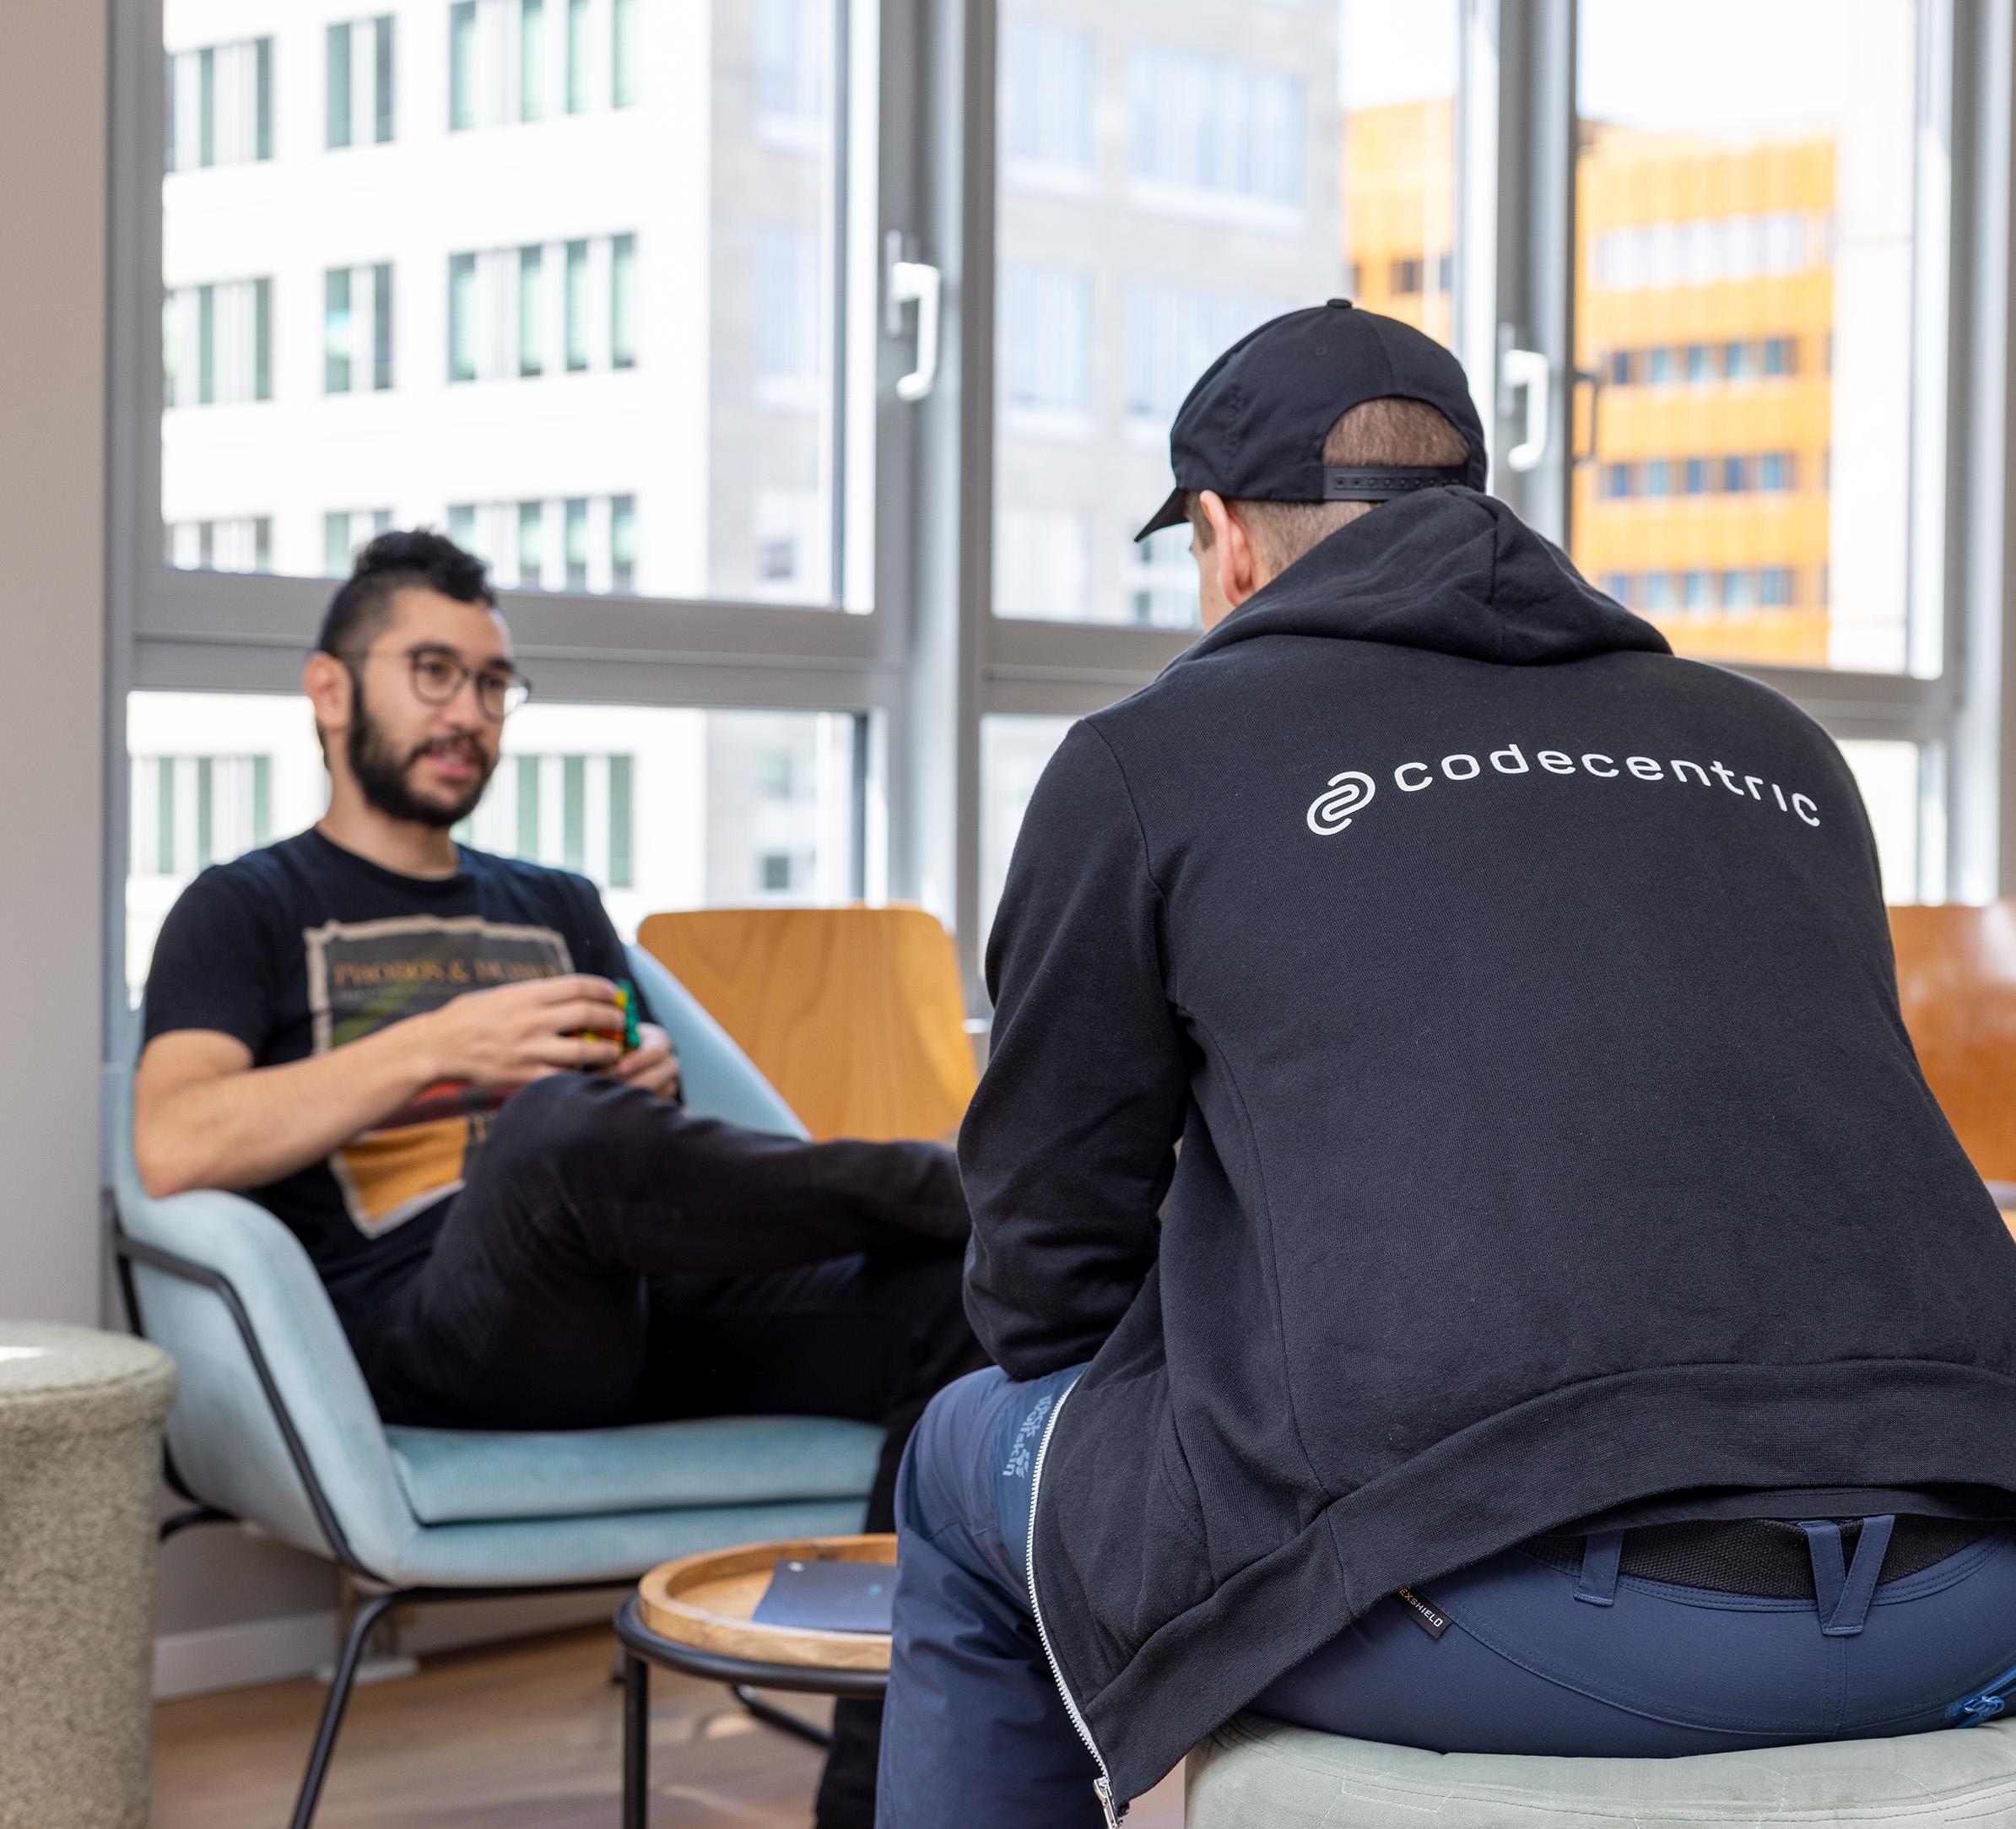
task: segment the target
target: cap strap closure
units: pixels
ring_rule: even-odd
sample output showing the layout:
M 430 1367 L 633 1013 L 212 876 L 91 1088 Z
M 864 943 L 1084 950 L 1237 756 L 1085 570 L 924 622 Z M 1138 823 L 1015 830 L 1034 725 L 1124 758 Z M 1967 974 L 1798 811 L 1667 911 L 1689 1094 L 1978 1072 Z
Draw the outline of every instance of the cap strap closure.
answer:
M 1462 484 L 1467 472 L 1465 464 L 1446 466 L 1384 467 L 1323 466 L 1324 501 L 1385 501 L 1425 489 Z

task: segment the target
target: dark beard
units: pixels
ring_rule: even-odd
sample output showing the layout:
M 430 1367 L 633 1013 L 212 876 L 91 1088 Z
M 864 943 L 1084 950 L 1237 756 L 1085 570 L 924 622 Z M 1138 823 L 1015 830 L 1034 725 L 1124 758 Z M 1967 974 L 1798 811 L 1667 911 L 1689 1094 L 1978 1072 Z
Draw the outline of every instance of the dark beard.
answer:
M 390 818 L 442 830 L 451 828 L 472 813 L 482 798 L 496 763 L 473 744 L 468 746 L 480 773 L 465 796 L 452 804 L 441 804 L 416 796 L 407 784 L 411 766 L 434 744 L 420 744 L 402 758 L 395 754 L 367 711 L 360 681 L 354 672 L 354 715 L 344 741 L 349 763 L 367 803 Z

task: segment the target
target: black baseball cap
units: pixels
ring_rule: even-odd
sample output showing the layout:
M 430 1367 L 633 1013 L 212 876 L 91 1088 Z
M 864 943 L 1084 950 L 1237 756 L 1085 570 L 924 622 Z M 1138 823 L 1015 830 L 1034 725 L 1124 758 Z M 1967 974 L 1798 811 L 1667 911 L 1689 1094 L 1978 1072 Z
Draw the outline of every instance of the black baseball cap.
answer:
M 1417 329 L 1388 316 L 1354 309 L 1349 300 L 1333 297 L 1323 306 L 1294 311 L 1262 324 L 1226 350 L 1203 372 L 1179 409 L 1170 436 L 1176 488 L 1135 539 L 1185 521 L 1184 498 L 1190 490 L 1213 490 L 1226 499 L 1277 501 L 1385 501 L 1424 488 L 1457 484 L 1482 490 L 1489 465 L 1484 436 L 1462 365 L 1448 349 Z M 1331 425 L 1343 413 L 1368 400 L 1390 396 L 1420 400 L 1442 412 L 1470 446 L 1465 463 L 1439 467 L 1327 466 L 1321 451 Z

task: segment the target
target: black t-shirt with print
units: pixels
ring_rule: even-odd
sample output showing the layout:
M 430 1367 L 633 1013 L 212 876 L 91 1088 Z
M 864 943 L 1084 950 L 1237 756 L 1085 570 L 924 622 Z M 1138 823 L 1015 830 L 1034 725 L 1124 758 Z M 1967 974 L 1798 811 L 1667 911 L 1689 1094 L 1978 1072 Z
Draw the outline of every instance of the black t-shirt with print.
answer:
M 458 872 L 448 879 L 418 879 L 378 866 L 311 831 L 203 872 L 175 903 L 156 944 L 146 991 L 145 1038 L 185 1029 L 224 1032 L 245 1043 L 261 1068 L 325 1052 L 473 990 L 579 971 L 617 979 L 629 976 L 624 951 L 592 883 L 579 875 L 460 847 Z M 300 1238 L 347 1326 L 369 1314 L 430 1249 L 450 1199 L 464 1182 L 505 1090 L 446 1083 L 429 1087 L 379 1126 L 305 1169 L 249 1193 Z

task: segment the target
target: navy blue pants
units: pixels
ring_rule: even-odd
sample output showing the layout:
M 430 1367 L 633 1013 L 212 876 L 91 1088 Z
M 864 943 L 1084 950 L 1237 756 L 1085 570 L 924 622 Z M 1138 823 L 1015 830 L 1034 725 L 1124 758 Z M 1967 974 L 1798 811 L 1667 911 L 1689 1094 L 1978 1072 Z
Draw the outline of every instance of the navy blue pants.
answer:
M 1840 1738 L 1889 1735 L 1961 1724 L 2000 1712 L 1999 1691 L 2016 1686 L 2016 1529 L 1999 1525 L 1970 1547 L 1911 1577 L 1877 1584 L 1889 1521 L 1867 1520 L 1851 1558 L 1825 1520 L 1808 1525 L 1819 1598 L 1778 1600 L 1618 1576 L 1616 1538 L 1593 1538 L 1578 1569 L 1519 1547 L 1426 1585 L 1419 1597 L 1446 1625 L 1436 1636 L 1397 1598 L 1384 1600 L 1248 1705 L 1258 1712 L 1334 1734 L 1436 1751 L 1636 1757 L 1684 1755 Z M 898 1478 L 895 1627 L 879 1770 L 878 1829 L 1095 1829 L 1104 1820 L 1092 1788 L 1096 1771 L 1053 1682 L 1030 1610 L 1025 1564 L 1033 1462 L 1044 1422 L 1082 1367 L 1019 1385 L 995 1368 L 959 1378 L 932 1399 L 908 1448 Z

